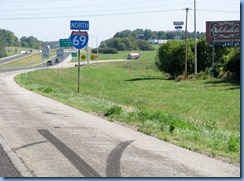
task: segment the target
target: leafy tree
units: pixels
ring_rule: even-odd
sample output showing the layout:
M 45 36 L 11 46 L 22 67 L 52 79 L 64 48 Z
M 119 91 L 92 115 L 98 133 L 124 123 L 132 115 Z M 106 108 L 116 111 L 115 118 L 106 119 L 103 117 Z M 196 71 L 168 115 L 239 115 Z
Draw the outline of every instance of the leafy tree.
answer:
M 236 74 L 237 75 L 233 78 L 237 78 L 235 79 L 240 80 L 240 48 L 237 48 L 236 51 L 235 55 L 232 57 L 231 58 L 224 66 L 224 71 L 228 71 Z
M 197 44 L 197 68 L 198 72 L 203 71 L 207 68 L 211 67 L 212 65 L 212 49 L 210 45 L 206 42 L 206 38 L 203 38 L 199 40 Z M 191 50 L 194 51 L 194 50 L 195 49 Z
M 19 42 L 18 38 L 14 35 L 14 33 L 8 30 L 0 29 L 0 40 L 3 47 L 15 46 L 19 46 L 20 45 Z
M 7 55 L 3 45 L 0 43 L 0 58 L 6 57 Z
M 133 38 L 128 37 L 126 38 L 112 38 L 102 42 L 99 48 L 114 48 L 118 50 L 119 51 L 123 51 L 130 50 L 128 51 L 135 50 L 153 50 L 153 48 L 151 44 L 144 40 L 141 40 Z
M 160 70 L 170 74 L 170 76 L 174 78 L 179 75 L 184 71 L 184 55 L 182 54 L 183 50 L 182 51 L 183 44 L 182 42 L 174 40 L 170 41 L 168 41 L 168 42 L 160 46 L 160 47 L 157 54 L 157 59 L 156 63 L 158 67 Z
M 107 42 L 106 41 L 102 41 L 99 47 L 102 48 L 107 48 L 108 46 L 107 47 Z
M 138 40 L 137 43 L 140 50 L 153 50 L 155 49 L 151 46 L 152 45 L 147 42 L 148 41 L 142 40 Z
M 123 30 L 125 31 L 117 32 L 114 36 L 114 38 L 120 38 L 133 37 L 133 32 L 129 30 Z
M 183 31 L 175 32 L 177 31 L 153 31 L 149 29 L 137 29 L 132 31 L 130 30 L 124 30 L 115 34 L 113 38 L 131 38 L 148 40 L 151 39 L 175 39 L 176 35 L 179 35 L 181 38 L 183 40 L 185 36 L 185 32 Z M 205 37 L 205 33 L 201 32 L 197 32 L 197 38 L 200 39 L 204 37 Z M 195 37 L 195 33 L 193 32 L 189 32 L 188 35 L 189 38 L 193 38 Z M 140 37 L 141 32 L 144 36 L 142 37 Z
M 41 48 L 41 42 L 36 38 L 32 36 L 29 37 L 23 36 L 20 40 L 22 47 L 26 47 L 30 48 L 39 49 Z
M 98 48 L 98 53 L 107 54 L 117 54 L 118 52 L 118 50 L 114 48 Z M 90 51 L 93 53 L 97 53 L 97 48 L 93 49 Z

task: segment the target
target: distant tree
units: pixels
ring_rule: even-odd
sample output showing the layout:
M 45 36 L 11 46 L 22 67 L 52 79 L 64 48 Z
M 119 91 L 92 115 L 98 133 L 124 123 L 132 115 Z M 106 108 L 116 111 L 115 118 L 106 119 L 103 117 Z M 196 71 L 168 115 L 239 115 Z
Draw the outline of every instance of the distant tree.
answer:
M 118 50 L 114 48 L 98 48 L 98 53 L 105 54 L 117 54 L 118 52 Z M 97 53 L 97 48 L 93 49 L 90 51 L 93 53 Z
M 2 46 L 6 47 L 15 46 L 20 46 L 18 38 L 14 35 L 14 33 L 8 30 L 0 29 L 0 39 Z
M 236 74 L 234 78 L 238 80 L 239 82 L 240 78 L 240 48 L 237 48 L 234 56 L 230 58 L 230 60 L 226 63 L 225 63 L 224 67 L 224 71 L 228 72 L 226 71 L 228 71 Z
M 102 42 L 99 48 L 114 48 L 118 50 L 119 51 L 123 51 L 130 50 L 128 51 L 135 50 L 153 50 L 153 48 L 151 44 L 144 40 L 140 40 L 130 37 L 126 37 L 128 38 L 112 38 Z
M 166 38 L 166 33 L 163 31 L 159 31 L 157 34 L 157 39 L 161 39 L 165 40 Z
M 102 48 L 107 48 L 108 47 L 106 41 L 102 41 L 99 47 Z
M 203 71 L 207 68 L 211 67 L 212 65 L 212 48 L 208 42 L 206 42 L 206 38 L 201 38 L 203 39 L 198 40 L 197 47 L 197 66 L 198 72 Z M 193 50 L 191 51 L 194 51 L 194 47 Z
M 183 43 L 179 41 L 173 40 L 172 41 L 168 41 L 168 42 L 160 46 L 160 47 L 157 54 L 157 59 L 156 64 L 160 70 L 164 72 L 169 74 L 170 76 L 174 78 L 182 73 L 184 69 L 184 63 L 182 51 Z
M 41 42 L 36 38 L 32 36 L 28 37 L 24 36 L 20 38 L 20 42 L 22 46 L 22 47 L 26 47 L 30 48 L 39 49 L 41 48 Z
M 137 41 L 138 47 L 140 50 L 153 50 L 155 49 L 151 46 L 152 45 L 147 42 L 148 41 L 143 40 L 139 40 Z
M 0 41 L 0 58 L 6 57 L 7 55 L 5 50 L 4 47 Z
M 158 51 L 156 59 L 156 64 L 160 70 L 164 72 L 169 74 L 172 78 L 176 78 L 178 75 L 182 75 L 184 73 L 185 69 L 185 42 L 180 41 L 176 40 L 171 40 L 166 43 L 161 45 Z M 188 56 L 187 60 L 188 66 L 188 71 L 187 69 L 188 74 L 193 73 L 194 71 L 194 63 L 193 59 L 194 55 L 193 56 L 192 48 L 194 44 L 192 40 L 191 40 L 189 41 L 188 42 L 188 50 L 187 48 Z
M 134 47 L 132 38 L 124 38 L 123 40 L 125 47 L 125 49 L 130 51 L 135 49 L 134 48 Z
M 117 32 L 114 36 L 114 38 L 120 38 L 133 37 L 133 32 L 129 30 L 123 30 L 125 31 Z
M 175 39 L 175 37 L 176 33 L 174 32 L 166 32 L 166 38 L 167 40 L 171 39 Z

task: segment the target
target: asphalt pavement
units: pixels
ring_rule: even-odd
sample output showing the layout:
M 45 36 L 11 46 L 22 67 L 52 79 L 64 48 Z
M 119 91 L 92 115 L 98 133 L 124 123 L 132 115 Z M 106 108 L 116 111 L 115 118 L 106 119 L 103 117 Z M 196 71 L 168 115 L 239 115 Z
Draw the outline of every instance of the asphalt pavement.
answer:
M 125 126 L 108 121 L 102 118 L 76 109 L 63 104 L 59 102 L 26 90 L 15 83 L 14 76 L 19 72 L 0 72 L 0 145 L 4 145 L 1 139 L 5 141 L 5 148 L 10 148 L 5 153 L 11 161 L 4 163 L 13 164 L 23 177 L 29 176 L 30 177 L 240 177 L 240 167 L 229 164 L 221 161 L 168 143 L 136 131 Z M 65 60 L 64 67 L 70 65 Z M 75 93 L 71 99 L 76 99 Z M 15 177 L 14 174 L 9 177 Z M 9 168 L 10 173 L 12 168 Z
M 7 62 L 22 58 L 23 58 L 30 55 L 31 54 L 27 54 L 23 53 L 24 54 L 20 54 L 7 57 L 3 58 L 0 59 L 0 64 L 3 63 L 7 63 Z
M 15 167 L 12 162 L 7 155 L 3 149 L 3 148 L 0 143 L 0 177 L 21 177 L 21 175 L 17 169 Z

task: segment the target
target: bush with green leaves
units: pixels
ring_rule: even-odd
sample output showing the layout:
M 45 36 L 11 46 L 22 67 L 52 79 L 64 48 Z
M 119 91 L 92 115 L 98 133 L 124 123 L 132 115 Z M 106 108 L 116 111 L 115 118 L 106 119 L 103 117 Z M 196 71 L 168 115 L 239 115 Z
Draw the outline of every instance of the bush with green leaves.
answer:
M 92 52 L 93 53 L 97 53 L 98 50 L 98 53 L 107 54 L 118 54 L 118 50 L 114 48 L 97 48 L 99 49 L 95 48 L 97 49 L 92 49 L 91 53 Z
M 173 40 L 172 41 L 168 41 L 167 43 L 161 45 L 158 51 L 157 55 L 157 59 L 156 63 L 159 69 L 164 72 L 169 74 L 171 77 L 175 78 L 180 75 L 182 75 L 185 69 L 185 43 L 181 41 Z M 193 53 L 191 49 L 193 42 L 191 41 L 192 42 L 188 42 L 188 72 L 192 73 L 193 69 Z
M 237 80 L 240 80 L 240 49 L 241 48 L 237 49 L 235 54 L 224 66 L 224 71 L 228 71 L 236 74 L 234 78 Z

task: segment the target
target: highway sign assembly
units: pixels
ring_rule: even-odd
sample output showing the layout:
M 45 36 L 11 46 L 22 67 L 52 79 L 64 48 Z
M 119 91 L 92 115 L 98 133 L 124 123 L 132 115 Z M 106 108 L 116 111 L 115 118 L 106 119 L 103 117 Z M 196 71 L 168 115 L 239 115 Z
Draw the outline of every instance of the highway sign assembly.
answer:
M 73 30 L 89 30 L 89 21 L 83 21 L 71 20 L 70 23 L 70 29 Z
M 49 49 L 43 49 L 42 52 L 42 59 L 48 59 L 49 57 Z
M 88 43 L 89 37 L 87 32 L 85 31 L 72 31 L 70 38 L 70 40 L 73 46 L 79 50 L 85 47 Z
M 62 60 L 64 56 L 64 50 L 62 49 L 57 49 L 56 52 L 57 59 Z
M 83 47 L 87 46 L 89 38 L 87 31 L 79 31 L 82 30 L 89 30 L 89 21 L 83 21 L 71 20 L 70 23 L 70 29 L 73 30 L 80 30 L 78 31 L 72 31 L 70 37 L 71 44 L 77 49 L 78 49 L 78 92 L 79 94 L 80 86 L 80 53 L 80 49 L 85 48 Z M 84 54 L 82 57 L 83 61 L 86 57 Z
M 72 52 L 71 55 L 73 57 L 77 57 L 77 52 Z
M 81 56 L 82 60 L 85 60 L 86 58 L 86 56 L 84 54 Z
M 60 47 L 71 47 L 72 45 L 70 39 L 60 39 L 59 41 Z

